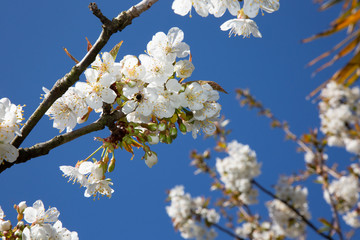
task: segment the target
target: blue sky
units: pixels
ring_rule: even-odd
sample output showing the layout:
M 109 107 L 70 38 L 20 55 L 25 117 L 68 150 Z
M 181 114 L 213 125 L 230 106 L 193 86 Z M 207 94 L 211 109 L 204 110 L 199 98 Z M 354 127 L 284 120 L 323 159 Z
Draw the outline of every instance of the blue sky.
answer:
M 326 28 L 331 20 L 337 16 L 339 9 L 335 8 L 325 12 L 317 12 L 317 6 L 309 0 L 280 1 L 280 10 L 272 14 L 260 15 L 255 19 L 263 36 L 262 39 L 235 37 L 228 38 L 228 32 L 222 32 L 218 26 L 232 17 L 227 13 L 220 19 L 212 17 L 202 18 L 194 12 L 192 18 L 175 15 L 171 9 L 171 0 L 160 0 L 151 9 L 143 14 L 122 32 L 114 35 L 103 51 L 108 51 L 120 41 L 124 41 L 118 55 L 118 61 L 126 54 L 138 55 L 144 52 L 146 45 L 155 33 L 161 31 L 166 33 L 172 27 L 177 26 L 185 32 L 185 40 L 190 46 L 195 67 L 191 80 L 208 80 L 218 82 L 229 94 L 221 94 L 222 114 L 231 121 L 229 128 L 233 131 L 228 139 L 236 139 L 255 150 L 262 165 L 262 173 L 257 180 L 269 188 L 277 181 L 279 174 L 290 174 L 304 167 L 303 154 L 298 154 L 294 143 L 285 141 L 283 133 L 279 130 L 271 130 L 267 120 L 244 108 L 240 108 L 235 98 L 235 88 L 247 88 L 281 119 L 288 121 L 293 131 L 299 135 L 319 125 L 317 106 L 304 97 L 331 75 L 335 68 L 321 72 L 314 78 L 310 77 L 315 68 L 305 68 L 306 63 L 328 49 L 343 37 L 345 33 L 340 33 L 329 39 L 324 39 L 303 45 L 299 41 Z M 220 195 L 209 191 L 211 180 L 205 175 L 194 175 L 194 168 L 190 167 L 189 152 L 195 148 L 201 151 L 213 147 L 213 139 L 203 139 L 201 135 L 196 141 L 190 135 L 180 136 L 170 145 L 160 144 L 154 147 L 159 157 L 159 163 L 150 170 L 141 159 L 142 152 L 138 151 L 132 162 L 130 153 L 118 151 L 115 171 L 107 176 L 113 180 L 115 192 L 111 199 L 104 198 L 94 201 L 83 196 L 84 189 L 66 182 L 59 169 L 59 165 L 74 165 L 78 160 L 86 158 L 100 145 L 92 140 L 95 136 L 108 137 L 107 131 L 93 133 L 53 150 L 50 154 L 13 167 L 0 174 L 1 190 L 0 205 L 11 220 L 16 222 L 12 205 L 24 200 L 30 205 L 40 198 L 46 206 L 56 206 L 61 213 L 60 219 L 65 227 L 78 232 L 81 239 L 183 239 L 174 230 L 165 210 L 166 190 L 182 183 L 192 196 L 212 196 L 214 200 Z M 24 109 L 26 120 L 39 104 L 43 86 L 50 89 L 55 82 L 71 69 L 73 63 L 63 51 L 65 46 L 76 59 L 81 59 L 86 52 L 85 36 L 94 43 L 101 30 L 101 25 L 88 9 L 88 1 L 64 0 L 60 2 L 35 0 L 31 1 L 3 1 L 0 20 L 2 55 L 0 62 L 2 67 L 0 97 L 9 97 L 14 104 L 27 104 Z M 45 115 L 21 147 L 27 147 L 54 137 L 58 132 Z M 313 185 L 309 188 L 310 210 L 315 219 L 319 216 L 331 216 L 322 197 L 320 186 Z M 135 4 L 135 0 L 109 1 L 97 1 L 98 6 L 107 17 L 111 18 Z M 349 164 L 349 156 L 341 149 L 333 149 L 329 160 Z M 263 204 L 253 206 L 254 211 L 265 212 Z M 267 196 L 261 195 L 260 200 L 268 200 Z M 92 121 L 98 115 L 92 114 Z M 211 164 L 216 163 L 213 157 Z

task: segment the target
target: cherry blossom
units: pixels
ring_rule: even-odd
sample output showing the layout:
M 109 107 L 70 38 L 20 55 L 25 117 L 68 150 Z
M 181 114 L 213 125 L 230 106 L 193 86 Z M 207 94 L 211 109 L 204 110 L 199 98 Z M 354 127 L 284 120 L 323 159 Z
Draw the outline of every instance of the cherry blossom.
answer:
M 186 60 L 182 60 L 175 63 L 177 64 L 174 65 L 174 69 L 176 73 L 176 76 L 180 78 L 189 78 L 194 70 L 195 68 L 193 64 L 190 61 Z
M 279 1 L 280 0 L 244 0 L 243 10 L 246 15 L 251 18 L 255 18 L 256 17 L 258 13 L 260 8 L 265 11 L 269 13 L 271 13 L 278 10 L 280 6 Z
M 94 69 L 85 69 L 85 75 L 88 83 L 81 82 L 77 82 L 75 86 L 76 90 L 77 90 L 81 97 L 85 98 L 86 103 L 93 109 L 101 109 L 103 102 L 110 104 L 114 102 L 117 95 L 110 87 L 115 81 L 114 77 L 108 73 L 100 75 L 98 71 Z
M 191 15 L 191 8 L 194 7 L 196 11 L 199 15 L 203 17 L 207 17 L 209 13 L 209 11 L 208 0 L 174 0 L 173 5 L 172 3 L 172 8 L 176 14 L 183 16 L 187 15 L 190 11 L 190 17 Z
M 170 190 L 169 195 L 171 202 L 170 206 L 167 206 L 166 209 L 167 213 L 173 222 L 173 226 L 179 230 L 182 237 L 186 239 L 190 238 L 201 239 L 213 239 L 217 236 L 216 232 L 212 229 L 208 229 L 201 221 L 197 221 L 193 218 L 193 214 L 200 216 L 205 219 L 210 223 L 219 223 L 220 215 L 213 209 L 209 209 L 205 208 L 205 199 L 201 197 L 192 198 L 189 193 L 184 193 L 184 186 L 176 186 Z
M 103 52 L 101 59 L 99 55 L 97 55 L 95 61 L 91 64 L 92 68 L 98 71 L 100 76 L 106 73 L 108 73 L 113 76 L 116 77 L 120 76 L 121 65 L 120 63 L 116 63 L 114 57 L 108 52 Z
M 225 12 L 227 8 L 232 16 L 237 16 L 238 12 L 240 9 L 240 4 L 238 0 L 211 0 L 209 1 L 213 4 L 211 6 L 210 4 L 209 12 L 215 16 L 216 17 L 222 17 Z
M 159 32 L 154 35 L 152 39 L 147 45 L 147 50 L 148 54 L 158 59 L 171 63 L 175 61 L 176 57 L 183 58 L 187 56 L 190 52 L 190 47 L 186 43 L 182 42 L 184 35 L 183 31 L 176 27 L 172 27 L 166 36 L 164 32 Z
M 169 77 L 173 75 L 174 69 L 174 65 L 173 67 L 172 62 L 160 60 L 145 54 L 141 54 L 139 57 L 141 64 L 145 67 L 146 71 L 146 73 L 143 79 L 143 81 L 152 85 L 153 86 L 161 86 L 167 81 Z
M 145 74 L 145 70 L 144 66 L 140 65 L 139 66 L 139 61 L 137 57 L 132 55 L 126 55 L 120 62 L 121 68 L 121 72 L 124 76 L 126 79 L 135 80 L 142 80 Z
M 260 38 L 262 37 L 261 33 L 260 33 L 256 24 L 253 20 L 249 19 L 232 19 L 227 21 L 220 26 L 221 31 L 226 31 L 230 29 L 229 36 L 233 35 L 232 34 L 240 36 L 243 35 L 244 39 L 246 37 L 250 37 L 251 33 L 254 37 Z
M 70 87 L 63 96 L 56 100 L 53 104 L 47 111 L 45 114 L 49 116 L 50 118 L 54 120 L 53 127 L 59 129 L 61 133 L 66 127 L 66 131 L 69 132 L 75 127 L 79 119 L 85 115 L 88 111 L 86 103 L 84 99 L 80 97 L 74 87 Z M 49 95 L 49 90 L 43 87 L 43 91 L 45 92 L 45 97 Z
M 33 205 L 32 207 L 27 207 L 24 211 L 24 218 L 27 222 L 35 224 L 50 223 L 55 222 L 58 220 L 58 216 L 60 215 L 59 211 L 54 207 L 51 208 L 46 211 L 45 210 L 43 202 L 41 200 L 37 200 Z

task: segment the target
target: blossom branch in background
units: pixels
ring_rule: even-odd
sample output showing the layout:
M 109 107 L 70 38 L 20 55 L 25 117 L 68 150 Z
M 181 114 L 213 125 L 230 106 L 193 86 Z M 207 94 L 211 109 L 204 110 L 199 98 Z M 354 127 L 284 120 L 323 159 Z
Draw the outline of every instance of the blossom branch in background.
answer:
M 260 190 L 274 199 L 276 199 L 282 202 L 283 203 L 294 212 L 298 216 L 312 229 L 321 236 L 326 239 L 330 239 L 329 240 L 333 239 L 332 237 L 325 234 L 321 232 L 319 232 L 319 229 L 303 215 L 295 208 L 286 201 L 278 197 L 270 191 L 265 188 L 256 181 L 252 179 L 252 183 L 260 189 Z

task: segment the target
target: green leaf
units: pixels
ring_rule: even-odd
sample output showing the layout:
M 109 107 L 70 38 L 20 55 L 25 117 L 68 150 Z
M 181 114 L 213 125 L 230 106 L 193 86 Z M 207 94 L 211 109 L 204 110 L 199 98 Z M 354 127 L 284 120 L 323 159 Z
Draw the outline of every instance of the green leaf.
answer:
M 115 60 L 119 50 L 123 42 L 124 41 L 119 42 L 117 45 L 116 44 L 110 52 L 110 54 L 114 59 Z

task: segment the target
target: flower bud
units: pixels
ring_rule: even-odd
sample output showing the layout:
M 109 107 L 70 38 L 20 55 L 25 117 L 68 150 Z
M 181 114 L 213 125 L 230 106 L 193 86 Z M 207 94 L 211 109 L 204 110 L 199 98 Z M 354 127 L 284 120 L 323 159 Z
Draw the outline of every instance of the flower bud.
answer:
M 187 132 L 187 128 L 186 127 L 182 122 L 179 126 L 179 128 L 182 133 L 186 133 Z
M 172 136 L 176 136 L 177 135 L 177 131 L 176 127 L 174 127 L 170 129 L 170 135 Z
M 148 140 L 148 143 L 152 145 L 158 144 L 159 142 L 159 136 L 157 135 L 149 135 L 147 136 Z
M 160 134 L 159 137 L 159 141 L 163 143 L 167 142 L 166 141 L 166 135 L 164 134 Z
M 27 207 L 26 202 L 27 201 L 23 201 L 19 203 L 18 206 L 18 212 L 22 213 L 25 209 Z
M 116 161 L 114 155 L 110 161 L 109 165 L 108 166 L 108 170 L 106 171 L 111 172 L 113 171 L 115 167 L 115 163 Z
M 167 144 L 171 144 L 173 140 L 171 136 L 170 135 L 166 135 L 166 142 Z
M 7 231 L 11 229 L 11 223 L 8 219 L 7 221 L 0 220 L 0 231 Z
M 14 234 L 15 236 L 15 237 L 19 238 L 22 237 L 22 231 L 18 229 L 17 229 Z
M 158 126 L 158 130 L 160 131 L 164 131 L 166 128 L 166 124 L 164 123 L 160 123 Z
M 148 123 L 147 125 L 147 129 L 149 129 L 151 131 L 156 131 L 158 127 L 156 123 Z
M 156 153 L 152 151 L 150 152 L 145 153 L 145 162 L 148 167 L 151 168 L 158 162 L 158 158 Z
M 17 228 L 18 229 L 23 230 L 25 226 L 24 222 L 23 221 L 19 221 L 16 226 Z

